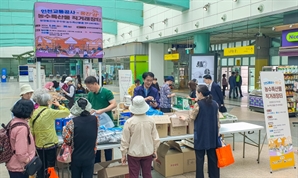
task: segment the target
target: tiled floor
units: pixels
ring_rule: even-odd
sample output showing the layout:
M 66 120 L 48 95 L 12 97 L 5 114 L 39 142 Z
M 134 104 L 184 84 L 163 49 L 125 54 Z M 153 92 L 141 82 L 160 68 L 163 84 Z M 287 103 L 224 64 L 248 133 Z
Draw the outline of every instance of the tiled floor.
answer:
M 256 160 L 257 158 L 257 148 L 248 145 L 246 148 L 245 158 L 242 158 L 242 137 L 238 134 L 236 134 L 236 141 L 234 155 L 235 159 L 235 163 L 228 167 L 221 169 L 221 177 L 224 178 L 289 178 L 298 178 L 298 169 L 290 168 L 273 172 L 272 174 L 270 173 L 269 160 L 267 141 L 265 141 L 265 144 L 261 153 L 260 163 L 258 164 Z M 239 121 L 247 122 L 264 126 L 265 124 L 264 119 L 264 115 L 261 113 L 251 112 L 247 107 L 247 97 L 245 96 L 240 99 L 226 99 L 225 102 L 227 107 L 231 114 L 236 115 L 239 119 Z M 11 119 L 10 110 L 13 104 L 19 97 L 19 83 L 0 83 L 0 123 L 7 123 Z M 293 139 L 293 143 L 296 149 L 298 145 L 298 128 L 291 125 L 291 131 Z M 8 178 L 7 170 L 3 164 L 0 167 L 0 178 Z M 119 102 L 119 88 L 112 86 L 105 86 L 111 90 L 115 93 L 115 97 Z M 183 175 L 171 177 L 174 178 L 194 178 L 196 173 L 189 173 Z M 120 158 L 120 151 L 115 149 L 114 153 L 114 158 Z M 162 176 L 156 172 L 152 170 L 153 178 L 161 178 Z M 180 91 L 174 91 L 178 94 L 187 95 L 188 91 L 178 92 Z M 257 139 L 257 133 L 250 135 L 254 141 Z M 290 118 L 290 122 L 298 121 L 298 118 Z M 230 138 L 226 138 L 226 143 L 232 143 L 232 140 Z M 207 169 L 205 165 L 205 178 L 208 178 Z M 298 162 L 298 154 L 295 155 L 296 165 Z M 265 135 L 265 129 L 262 132 L 262 139 Z

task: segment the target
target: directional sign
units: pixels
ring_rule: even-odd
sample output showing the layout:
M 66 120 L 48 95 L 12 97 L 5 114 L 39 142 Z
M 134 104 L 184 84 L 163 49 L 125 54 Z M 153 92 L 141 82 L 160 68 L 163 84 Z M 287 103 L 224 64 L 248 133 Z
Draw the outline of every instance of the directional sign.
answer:
M 179 53 L 174 53 L 176 54 L 165 54 L 164 56 L 164 60 L 179 60 Z
M 242 47 L 228 48 L 226 48 L 224 50 L 224 56 L 232 56 L 247 55 L 251 55 L 255 54 L 255 47 L 253 46 L 246 46 Z

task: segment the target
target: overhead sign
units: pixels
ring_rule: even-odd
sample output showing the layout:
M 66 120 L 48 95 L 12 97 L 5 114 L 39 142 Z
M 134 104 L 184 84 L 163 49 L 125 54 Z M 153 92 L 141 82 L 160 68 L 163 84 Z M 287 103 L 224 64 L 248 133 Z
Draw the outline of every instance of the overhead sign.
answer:
M 274 170 L 295 166 L 292 138 L 291 135 L 289 119 L 287 104 L 287 99 L 284 80 L 284 76 L 282 72 L 261 72 L 262 95 L 264 108 L 265 121 L 267 133 L 268 145 L 269 145 L 270 165 L 271 169 Z
M 174 53 L 176 54 L 165 54 L 164 56 L 164 60 L 179 60 L 179 56 L 180 58 L 179 53 Z
M 294 29 L 292 30 L 288 30 L 282 31 L 282 47 L 285 47 L 298 46 L 298 29 Z
M 247 55 L 251 55 L 255 54 L 255 47 L 253 45 L 251 46 L 238 47 L 232 48 L 225 48 L 224 51 L 224 56 L 232 56 Z
M 65 58 L 69 57 L 78 58 L 103 58 L 102 31 L 102 8 L 98 7 L 66 4 L 49 3 L 45 2 L 36 2 L 34 5 L 34 15 L 35 37 L 35 53 L 36 57 L 61 57 Z

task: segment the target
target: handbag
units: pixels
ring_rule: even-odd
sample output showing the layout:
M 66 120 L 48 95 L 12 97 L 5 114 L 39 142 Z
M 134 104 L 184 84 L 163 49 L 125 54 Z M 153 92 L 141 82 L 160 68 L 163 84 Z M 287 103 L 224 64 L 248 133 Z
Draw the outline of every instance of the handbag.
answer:
M 63 145 L 62 145 L 58 155 L 57 156 L 57 161 L 61 162 L 62 163 L 69 163 L 71 162 L 71 158 L 72 150 L 71 146 L 67 145 L 68 144 L 63 143 Z
M 37 156 L 36 156 L 24 167 L 25 171 L 26 174 L 30 176 L 35 175 L 37 172 L 38 171 L 40 170 L 42 166 L 42 162 L 37 152 L 36 151 Z
M 226 144 L 228 145 L 221 145 L 223 146 L 218 148 L 217 147 L 216 152 L 218 163 L 218 168 L 222 168 L 230 165 L 234 163 L 235 162 L 234 159 L 232 151 L 230 144 Z

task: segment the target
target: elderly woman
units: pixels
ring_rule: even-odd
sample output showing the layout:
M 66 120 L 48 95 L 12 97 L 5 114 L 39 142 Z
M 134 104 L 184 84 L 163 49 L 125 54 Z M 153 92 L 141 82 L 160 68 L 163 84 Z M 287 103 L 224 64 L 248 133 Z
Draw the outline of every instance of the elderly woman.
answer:
M 156 128 L 154 120 L 150 117 L 146 116 L 146 112 L 149 110 L 149 106 L 145 100 L 142 96 L 136 96 L 133 100 L 132 104 L 129 109 L 135 115 L 127 120 L 124 126 L 122 136 L 120 149 L 122 153 L 122 158 L 121 160 L 124 165 L 128 160 L 129 172 L 129 178 L 139 178 L 139 171 L 142 170 L 142 174 L 144 178 L 152 178 L 151 171 L 151 167 L 153 158 L 157 159 L 157 155 L 156 152 L 158 148 L 160 143 L 160 139 Z
M 56 134 L 55 127 L 55 119 L 60 118 L 64 118 L 69 116 L 70 112 L 68 109 L 61 105 L 56 101 L 52 101 L 52 96 L 44 89 L 40 89 L 42 90 L 35 91 L 33 98 L 36 102 L 40 105 L 39 108 L 34 111 L 32 116 L 30 120 L 30 125 L 31 131 L 35 139 L 36 148 L 39 155 L 46 155 L 40 157 L 45 165 L 43 165 L 44 168 L 53 167 L 55 166 L 56 154 L 56 149 L 58 142 L 58 138 Z M 44 171 L 42 168 L 37 174 L 37 178 L 44 178 Z M 53 104 L 58 107 L 58 110 L 51 109 L 50 106 Z
M 76 101 L 74 105 L 71 109 L 71 114 L 75 116 L 72 120 L 68 122 L 67 126 L 63 130 L 63 138 L 65 143 L 73 147 L 72 159 L 71 166 L 72 178 L 82 178 L 80 177 L 88 178 L 92 178 L 93 176 L 95 156 L 96 154 L 97 132 L 98 134 L 99 121 L 96 117 L 90 114 L 91 109 L 92 107 L 90 103 L 85 98 L 81 98 Z
M 21 86 L 20 91 L 21 89 L 20 96 L 21 98 L 17 101 L 16 102 L 14 105 L 20 100 L 22 99 L 27 100 L 31 100 L 33 102 L 35 109 L 39 106 L 31 99 L 31 98 L 33 94 L 34 91 L 29 84 L 25 84 Z M 12 112 L 12 114 L 12 119 L 14 116 Z

